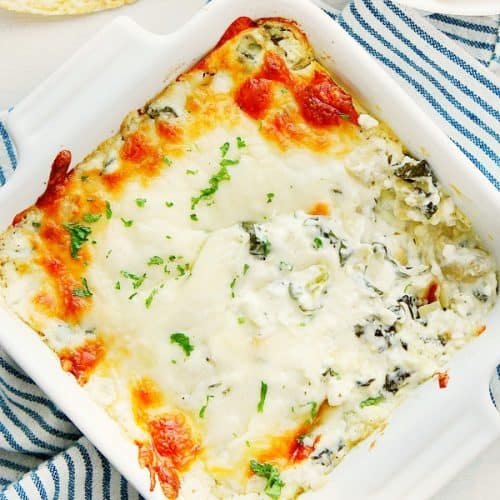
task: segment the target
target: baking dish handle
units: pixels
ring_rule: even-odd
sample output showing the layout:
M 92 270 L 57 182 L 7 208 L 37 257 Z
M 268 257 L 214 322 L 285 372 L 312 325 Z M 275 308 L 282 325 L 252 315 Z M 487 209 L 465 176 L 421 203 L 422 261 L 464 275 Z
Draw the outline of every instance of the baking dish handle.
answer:
M 48 136 L 54 130 L 60 131 L 56 124 L 62 120 L 70 126 L 72 120 L 79 122 L 88 119 L 86 115 L 71 116 L 70 111 L 77 95 L 80 101 L 90 93 L 93 99 L 98 99 L 99 95 L 94 94 L 96 79 L 101 83 L 97 77 L 115 61 L 119 58 L 120 54 L 131 50 L 134 45 L 143 43 L 146 36 L 154 36 L 142 28 L 129 18 L 121 15 L 115 19 L 98 32 L 79 49 L 57 70 L 53 73 L 18 104 L 13 109 L 6 118 L 7 124 L 12 138 L 19 149 L 23 150 L 23 142 L 35 137 Z M 88 118 L 95 119 L 95 112 L 88 111 Z M 93 110 L 100 109 L 94 105 Z
M 163 85 L 158 76 L 149 80 L 143 76 L 151 73 L 170 36 L 150 33 L 127 17 L 118 17 L 100 31 L 85 44 L 59 69 L 44 81 L 10 112 L 2 115 L 2 121 L 18 153 L 18 167 L 5 186 L 0 189 L 0 228 L 9 223 L 13 216 L 31 203 L 43 190 L 51 163 L 61 149 L 71 149 L 74 164 L 95 148 L 107 136 L 117 131 L 123 117 L 129 110 L 142 105 L 143 95 L 152 95 Z M 108 88 L 117 86 L 129 96 L 129 100 L 115 98 Z
M 491 401 L 488 389 L 491 376 L 500 358 L 500 340 L 492 331 L 466 346 L 455 357 L 449 365 L 449 384 L 441 390 L 435 378 L 417 389 L 392 417 L 386 429 L 379 434 L 375 434 L 354 448 L 348 455 L 332 472 L 326 490 L 329 500 L 420 500 L 431 497 L 437 490 L 449 481 L 500 435 L 500 416 Z M 304 500 L 327 498 L 318 492 L 303 495 Z M 478 367 L 478 359 L 486 360 Z

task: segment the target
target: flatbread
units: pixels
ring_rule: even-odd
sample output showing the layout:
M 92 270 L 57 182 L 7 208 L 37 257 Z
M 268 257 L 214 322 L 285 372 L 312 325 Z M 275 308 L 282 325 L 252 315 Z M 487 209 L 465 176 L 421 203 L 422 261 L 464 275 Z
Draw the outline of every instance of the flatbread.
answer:
M 44 15 L 69 15 L 89 13 L 107 9 L 119 7 L 126 4 L 132 3 L 136 0 L 0 0 L 0 8 L 4 8 L 9 10 L 28 13 Z

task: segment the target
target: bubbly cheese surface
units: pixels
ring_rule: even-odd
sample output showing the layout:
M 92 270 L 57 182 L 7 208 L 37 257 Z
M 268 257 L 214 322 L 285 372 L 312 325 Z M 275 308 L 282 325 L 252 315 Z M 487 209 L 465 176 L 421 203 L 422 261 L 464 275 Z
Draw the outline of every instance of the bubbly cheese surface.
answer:
M 496 299 L 495 265 L 464 217 L 438 183 L 426 161 L 411 158 L 389 130 L 357 106 L 318 63 L 301 31 L 290 21 L 237 19 L 214 50 L 142 109 L 127 116 L 120 133 L 107 141 L 68 174 L 69 155 L 62 152 L 54 164 L 47 191 L 34 206 L 19 215 L 0 240 L 0 291 L 6 304 L 42 335 L 61 360 L 62 368 L 72 373 L 138 445 L 139 463 L 150 470 L 152 484 L 170 498 L 292 498 L 323 483 L 327 474 L 355 444 L 380 427 L 410 390 L 435 375 L 443 389 L 448 381 L 444 366 L 451 354 L 484 330 L 483 319 Z

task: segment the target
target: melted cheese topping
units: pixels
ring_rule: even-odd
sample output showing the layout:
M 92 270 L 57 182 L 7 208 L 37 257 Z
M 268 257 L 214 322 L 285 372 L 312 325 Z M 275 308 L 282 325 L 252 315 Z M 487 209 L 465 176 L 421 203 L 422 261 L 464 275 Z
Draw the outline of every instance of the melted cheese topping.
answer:
M 19 215 L 1 239 L 1 292 L 8 306 L 38 331 L 60 356 L 62 368 L 72 373 L 138 445 L 140 464 L 150 470 L 152 489 L 158 484 L 168 498 L 290 498 L 319 484 L 350 448 L 383 424 L 409 390 L 436 374 L 442 387 L 448 382 L 442 367 L 452 353 L 484 329 L 480 321 L 497 298 L 494 264 L 451 199 L 441 189 L 426 162 L 410 158 L 387 128 L 358 107 L 315 60 L 303 34 L 290 22 L 279 20 L 252 21 L 242 18 L 232 26 L 216 49 L 138 112 L 130 113 L 118 135 L 108 140 L 68 175 L 69 154 L 61 153 L 54 164 L 48 190 L 33 207 Z

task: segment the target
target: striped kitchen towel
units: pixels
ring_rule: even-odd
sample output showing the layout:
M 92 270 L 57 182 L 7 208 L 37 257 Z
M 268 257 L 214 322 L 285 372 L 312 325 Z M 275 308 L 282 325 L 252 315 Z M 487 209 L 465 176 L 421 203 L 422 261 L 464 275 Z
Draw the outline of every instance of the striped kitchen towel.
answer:
M 500 114 L 500 83 L 494 73 L 500 74 L 498 17 L 464 18 L 420 13 L 402 8 L 390 1 L 354 0 L 340 12 L 330 6 L 343 4 L 345 0 L 316 0 L 346 31 L 379 61 L 432 117 L 492 184 L 500 190 L 499 132 Z M 0 498 L 85 499 L 135 499 L 139 496 L 107 461 L 18 367 L 4 354 L 0 353 Z M 4 184 L 16 168 L 15 150 L 4 127 L 0 121 L 0 186 Z M 500 402 L 500 367 L 491 384 L 492 399 Z

